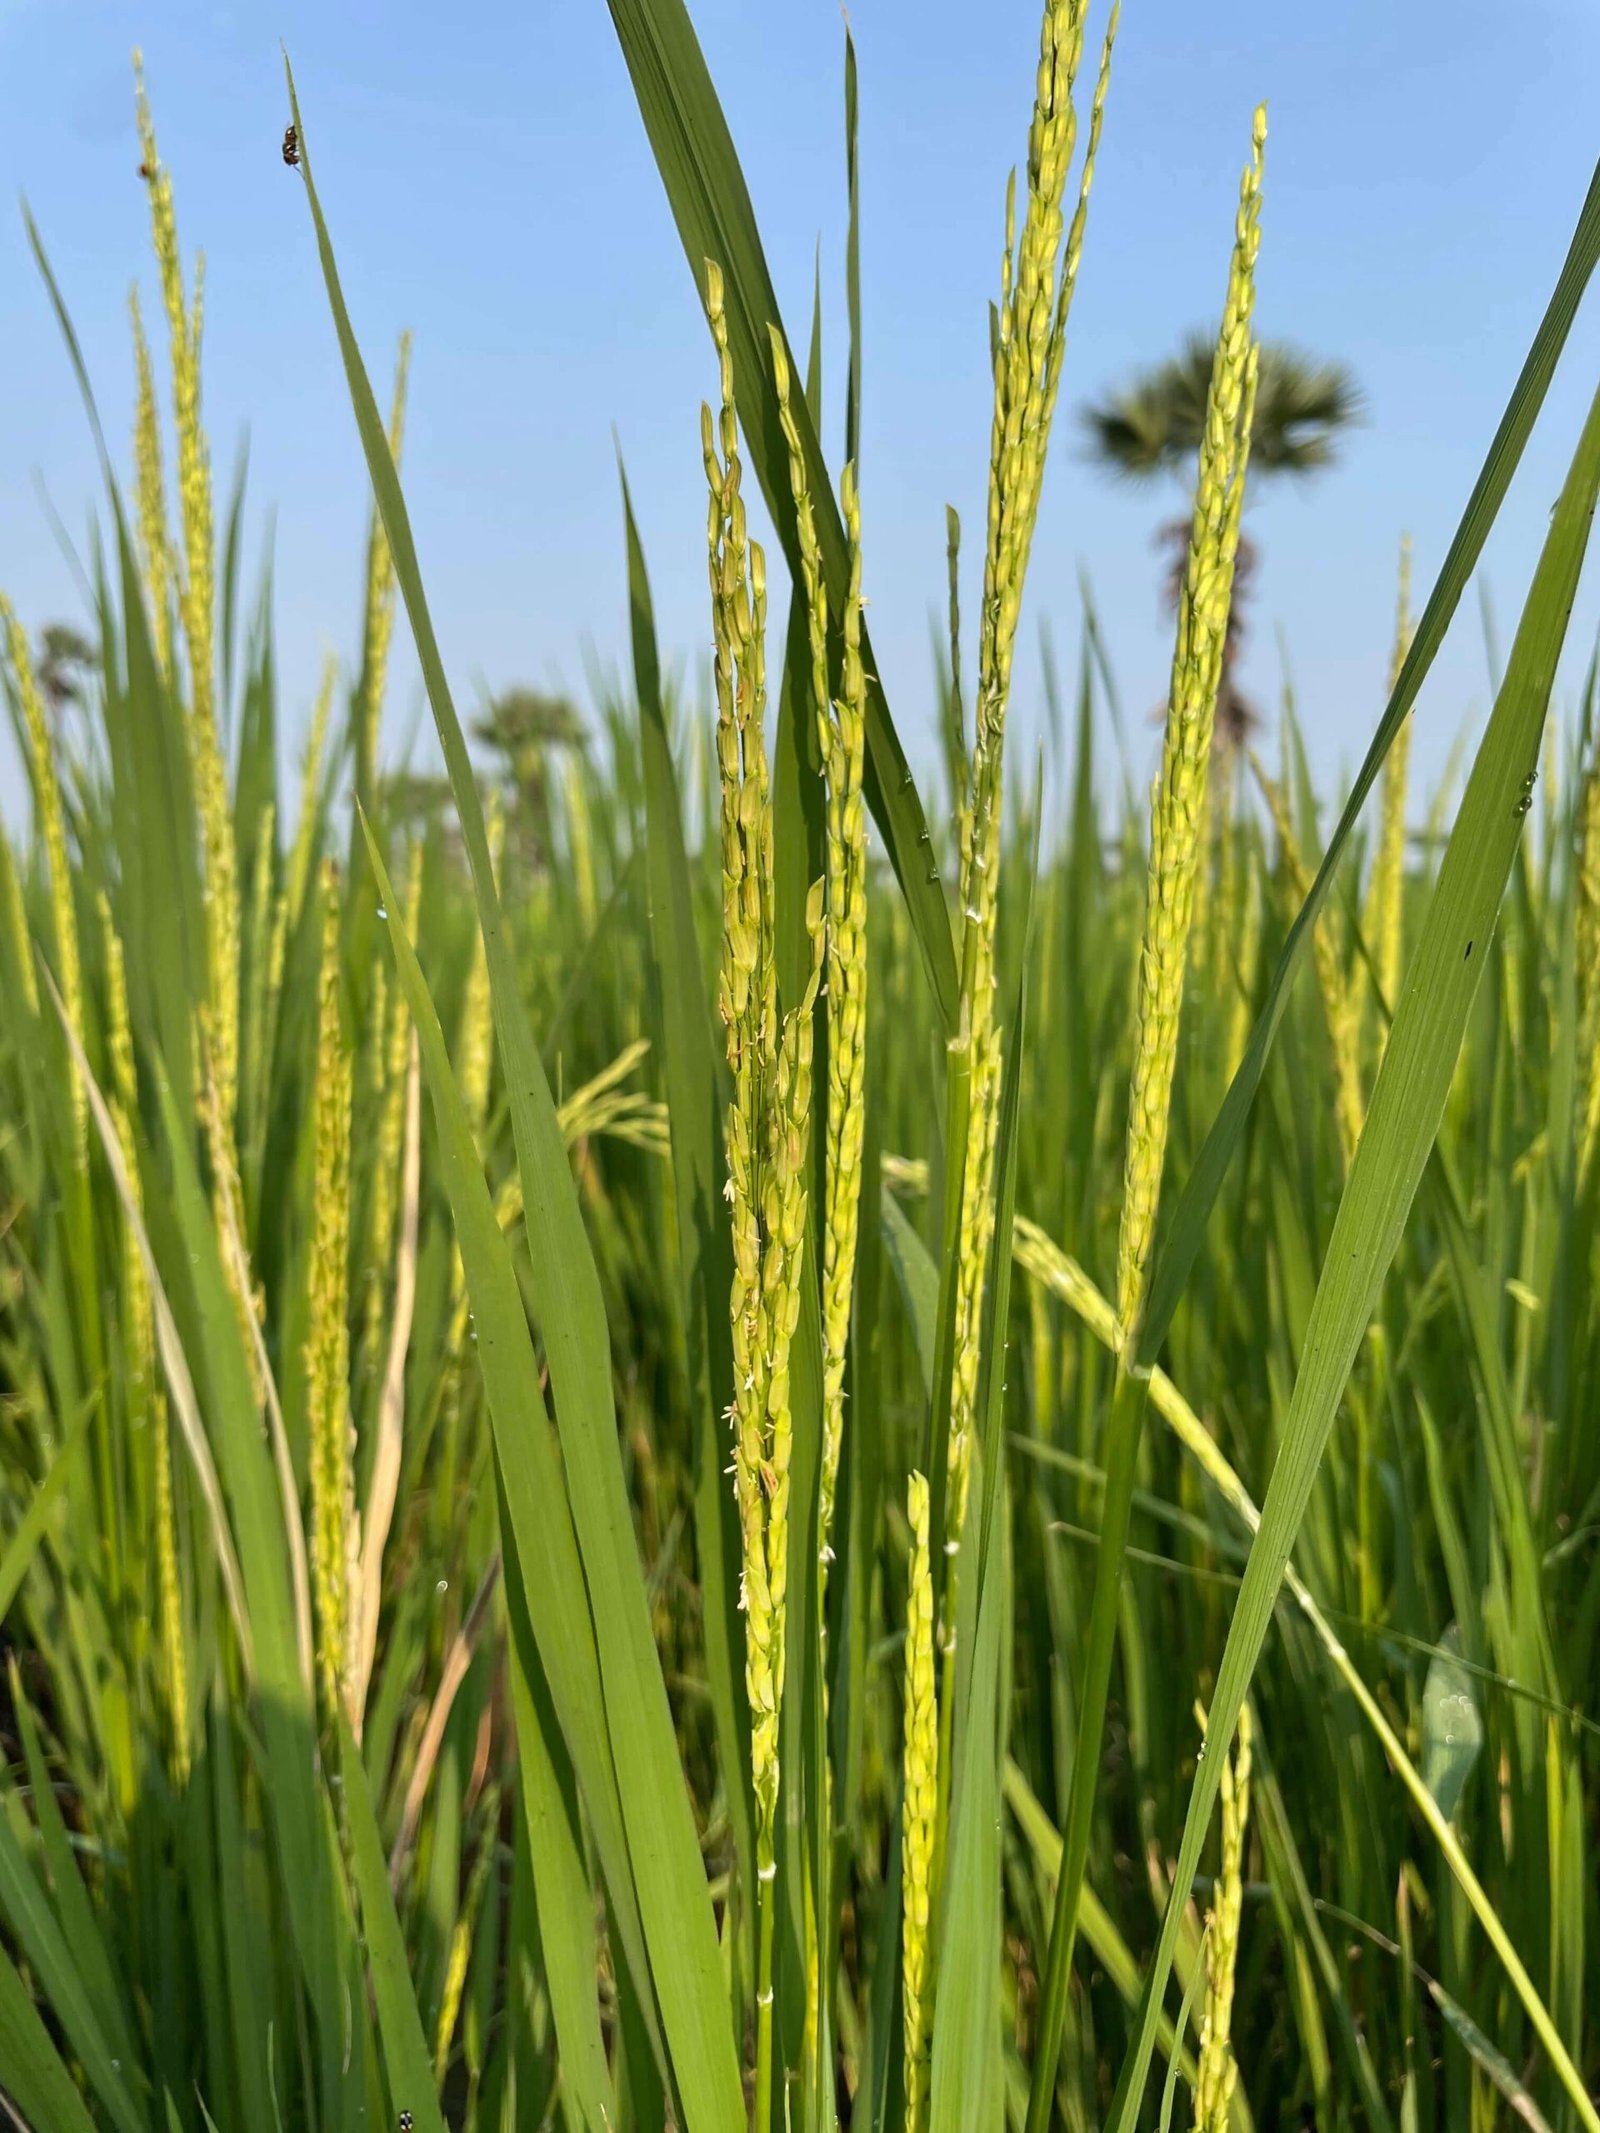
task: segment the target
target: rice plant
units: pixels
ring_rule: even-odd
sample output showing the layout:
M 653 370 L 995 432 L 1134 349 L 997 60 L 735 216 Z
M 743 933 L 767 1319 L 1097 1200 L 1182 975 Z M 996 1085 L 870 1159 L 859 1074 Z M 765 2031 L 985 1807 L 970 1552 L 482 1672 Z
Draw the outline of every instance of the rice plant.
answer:
M 870 650 L 871 533 L 854 480 L 865 358 L 851 301 L 843 452 L 823 440 L 815 365 L 780 314 L 737 154 L 681 0 L 612 0 L 611 12 L 706 320 L 705 518 L 649 537 L 706 543 L 708 702 L 664 679 L 642 530 L 619 485 L 631 636 L 575 750 L 569 711 L 531 697 L 498 704 L 468 742 L 420 574 L 401 474 L 409 341 L 384 404 L 346 312 L 315 111 L 287 81 L 293 157 L 373 493 L 362 607 L 312 706 L 279 702 L 268 605 L 239 583 L 240 492 L 217 510 L 202 412 L 202 303 L 141 75 L 135 79 L 168 375 L 132 307 L 136 432 L 105 464 L 81 718 L 54 721 L 39 626 L 4 604 L 2 675 L 32 804 L 0 862 L 0 2102 L 32 2132 L 382 2127 L 916 2132 L 1600 2127 L 1597 2007 L 1600 1620 L 1596 1116 L 1600 1114 L 1600 754 L 1592 663 L 1574 711 L 1554 690 L 1600 480 L 1600 397 L 1575 448 L 1476 755 L 1408 836 L 1408 720 L 1513 474 L 1600 251 L 1600 176 L 1437 578 L 1414 617 L 1404 550 L 1388 694 L 1354 785 L 1325 837 L 1289 703 L 1276 762 L 1218 727 L 1258 379 L 1254 289 L 1273 251 L 1265 111 L 1240 107 L 1241 190 L 1216 204 L 1218 294 L 1159 773 L 1147 806 L 1094 742 L 1110 662 L 1086 594 L 1062 820 L 1005 766 L 1014 658 L 1101 132 L 1115 121 L 1115 12 L 1046 0 L 1020 177 L 1004 193 L 977 654 L 963 647 L 953 511 L 948 645 L 933 689 L 945 784 L 923 791 Z M 448 778 L 429 792 L 383 763 L 387 653 L 403 603 Z M 42 236 L 28 232 L 97 439 L 94 394 Z M 846 39 L 848 260 L 857 273 L 855 56 Z M 305 731 L 300 775 L 280 775 L 278 735 Z

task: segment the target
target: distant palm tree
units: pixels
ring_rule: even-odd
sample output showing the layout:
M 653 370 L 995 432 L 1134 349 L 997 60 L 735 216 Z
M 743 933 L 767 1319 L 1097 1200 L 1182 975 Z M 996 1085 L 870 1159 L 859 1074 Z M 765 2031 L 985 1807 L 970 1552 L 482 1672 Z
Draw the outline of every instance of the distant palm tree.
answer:
M 40 688 L 53 713 L 59 715 L 68 704 L 82 705 L 88 675 L 99 657 L 95 647 L 73 624 L 55 623 L 46 626 L 41 634 L 35 665 Z
M 1191 477 L 1199 457 L 1216 337 L 1191 334 L 1178 355 L 1135 375 L 1124 387 L 1082 410 L 1081 421 L 1090 459 L 1119 479 L 1143 481 L 1171 475 Z M 1362 418 L 1363 400 L 1350 369 L 1340 362 L 1315 359 L 1281 342 L 1261 344 L 1250 458 L 1250 475 L 1307 477 L 1333 463 L 1341 434 Z M 1236 684 L 1235 669 L 1243 638 L 1243 610 L 1260 556 L 1255 544 L 1241 535 L 1236 563 L 1234 596 L 1225 635 L 1216 727 L 1219 748 L 1242 743 L 1258 717 Z M 1157 530 L 1156 544 L 1171 557 L 1164 588 L 1168 608 L 1175 609 L 1185 566 L 1190 525 L 1188 517 L 1167 522 Z
M 566 697 L 517 684 L 491 697 L 482 716 L 473 723 L 472 735 L 498 758 L 498 773 L 506 792 L 506 831 L 527 870 L 538 871 L 547 864 L 552 846 L 552 809 L 551 786 L 555 753 L 585 748 L 585 727 L 575 705 Z

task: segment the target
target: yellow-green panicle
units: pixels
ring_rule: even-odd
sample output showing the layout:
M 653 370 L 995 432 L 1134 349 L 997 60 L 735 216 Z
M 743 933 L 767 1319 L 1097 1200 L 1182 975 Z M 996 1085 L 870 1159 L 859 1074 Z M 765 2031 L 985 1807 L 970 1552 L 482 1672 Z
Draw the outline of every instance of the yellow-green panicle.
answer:
M 864 793 L 865 679 L 861 658 L 861 565 L 859 501 L 853 467 L 846 465 L 840 485 L 849 561 L 838 694 L 829 689 L 827 594 L 800 436 L 791 410 L 789 366 L 781 335 L 772 333 L 776 385 L 796 512 L 809 645 L 811 691 L 826 793 L 826 981 L 828 1056 L 822 1253 L 823 1431 L 819 1519 L 820 1576 L 825 1587 L 844 1422 L 845 1376 L 858 1240 L 864 1122 L 867 989 L 867 843 Z
M 947 1544 L 954 1551 L 964 1524 L 978 1379 L 982 1290 L 992 1228 L 992 1178 L 1000 1080 L 1000 1039 L 994 1003 L 1004 730 L 1015 642 L 1081 246 L 1117 21 L 1114 6 L 1102 54 L 1076 208 L 1063 248 L 1065 186 L 1078 131 L 1074 92 L 1083 43 L 1087 0 L 1048 0 L 1043 18 L 1027 168 L 1027 200 L 1020 240 L 1015 232 L 1015 179 L 1008 191 L 1004 256 L 993 361 L 994 397 L 974 744 L 963 819 L 960 882 L 962 953 L 960 1027 L 953 1044 L 969 1051 L 968 1126 L 963 1160 L 950 1435 Z
M 927 1479 L 915 1471 L 909 1479 L 908 1512 L 911 1536 L 905 1654 L 903 1819 L 902 1824 L 902 1946 L 905 2133 L 920 2133 L 926 2122 L 932 2017 L 931 1906 L 938 1785 L 938 1721 L 935 1690 L 934 1619 L 930 1555 L 930 1505 Z
M 1164 1157 L 1196 873 L 1203 856 L 1201 829 L 1247 465 L 1257 363 L 1251 331 L 1265 124 L 1264 106 L 1256 112 L 1252 155 L 1242 182 L 1227 300 L 1210 383 L 1188 557 L 1181 592 L 1162 763 L 1153 803 L 1146 917 L 1142 941 L 1118 1261 L 1118 1314 L 1130 1339 L 1142 1310 Z
M 208 968 L 209 1042 L 220 1111 L 228 1136 L 234 1131 L 239 1054 L 239 903 L 236 854 L 216 701 L 214 522 L 209 450 L 201 419 L 201 347 L 203 312 L 203 259 L 197 262 L 192 306 L 186 303 L 169 172 L 160 162 L 138 53 L 135 57 L 137 118 L 151 207 L 153 240 L 168 323 L 178 464 L 179 515 L 183 554 L 178 606 L 188 653 L 190 690 L 189 740 L 202 847 Z
M 1397 1003 L 1402 947 L 1402 897 L 1405 851 L 1405 816 L 1412 719 L 1409 711 L 1394 737 L 1383 765 L 1379 844 L 1369 894 L 1366 930 L 1382 995 L 1391 1013 Z M 1408 537 L 1401 543 L 1395 635 L 1387 686 L 1392 695 L 1411 642 L 1413 627 L 1410 611 L 1411 545 Z
M 404 1134 L 405 1090 L 411 1031 L 409 1010 L 402 990 L 397 984 L 388 998 L 386 1017 L 380 1040 L 381 1088 L 376 1147 L 371 1186 L 366 1309 L 366 1343 L 369 1354 L 375 1354 L 384 1290 L 395 1245 Z M 420 841 L 412 845 L 408 854 L 404 909 L 406 938 L 416 941 L 421 903 L 423 847 Z
M 173 571 L 167 520 L 158 404 L 151 358 L 136 290 L 130 292 L 130 315 L 134 341 L 137 383 L 135 422 L 135 459 L 139 542 L 156 659 L 163 676 L 171 677 L 171 622 L 170 605 Z
M 1365 1120 L 1365 1099 L 1360 1060 L 1358 1003 L 1341 954 L 1335 911 L 1326 907 L 1318 916 L 1313 932 L 1312 956 L 1327 1029 L 1334 1076 L 1334 1114 L 1343 1162 L 1348 1169 Z M 1290 894 L 1296 908 L 1304 902 L 1312 886 L 1312 873 L 1300 851 L 1284 782 L 1272 780 L 1252 753 L 1251 762 L 1277 832 Z
M 341 1706 L 359 1638 L 353 1612 L 361 1586 L 351 1567 L 359 1559 L 353 1465 L 354 1436 L 349 1397 L 348 1273 L 350 1189 L 351 1064 L 341 1011 L 340 912 L 336 871 L 330 861 L 324 865 L 324 937 L 319 983 L 319 1025 L 313 1097 L 313 1231 L 310 1249 L 309 1328 L 305 1345 L 317 1668 L 325 1709 L 331 1719 Z
M 1242 1902 L 1244 1846 L 1248 1819 L 1252 1748 L 1252 1721 L 1248 1702 L 1241 1708 L 1233 1754 L 1224 1758 L 1221 1786 L 1221 1861 L 1205 1947 L 1206 1988 L 1199 2043 L 1194 2116 L 1195 2133 L 1226 2133 L 1239 2071 L 1231 2043 L 1231 2019 L 1237 1963 Z
M 719 269 L 708 264 L 707 307 L 719 360 L 721 411 L 702 410 L 702 447 L 709 490 L 708 557 L 713 619 L 724 914 L 718 1001 L 734 1085 L 726 1125 L 734 1267 L 730 1306 L 734 1359 L 734 1479 L 739 1516 L 759 1874 L 765 1883 L 775 1871 L 774 1833 L 779 1779 L 779 1722 L 783 1689 L 791 1423 L 789 1347 L 798 1317 L 806 1219 L 814 1003 L 822 957 L 822 884 L 814 885 L 806 909 L 813 959 L 804 997 L 780 1016 L 775 951 L 774 829 L 765 743 L 765 560 L 746 526 L 733 378 Z

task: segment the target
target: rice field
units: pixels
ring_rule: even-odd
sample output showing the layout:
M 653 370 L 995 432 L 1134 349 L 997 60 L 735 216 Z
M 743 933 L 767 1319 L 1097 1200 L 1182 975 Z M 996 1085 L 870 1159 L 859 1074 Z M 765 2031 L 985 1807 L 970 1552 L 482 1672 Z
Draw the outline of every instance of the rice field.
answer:
M 523 692 L 470 732 L 452 695 L 404 500 L 406 358 L 359 346 L 341 294 L 337 203 L 316 190 L 317 115 L 288 80 L 284 158 L 304 196 L 372 490 L 365 601 L 312 706 L 279 697 L 268 598 L 240 580 L 241 497 L 216 493 L 203 417 L 202 306 L 141 79 L 137 104 L 156 273 L 134 328 L 136 437 L 104 446 L 105 497 L 80 643 L 0 604 L 0 673 L 31 802 L 0 863 L 0 2107 L 31 2133 L 347 2133 L 347 2129 L 935 2133 L 1600 2128 L 1600 1311 L 1600 753 L 1593 666 L 1574 701 L 1555 687 L 1600 482 L 1600 396 L 1579 436 L 1482 730 L 1438 791 L 1408 790 L 1409 714 L 1505 495 L 1600 251 L 1599 177 L 1436 582 L 1400 585 L 1387 699 L 1350 792 L 1317 795 L 1291 705 L 1254 737 L 1217 721 L 1261 368 L 1253 289 L 1271 176 L 1263 113 L 1241 128 L 1239 193 L 1216 203 L 1217 315 L 1156 781 L 1104 748 L 1115 666 L 1090 606 L 1058 620 L 1081 649 L 1053 682 L 1046 785 L 1006 735 L 1017 634 L 1114 56 L 1115 20 L 1048 0 L 1014 188 L 993 325 L 992 449 L 977 612 L 956 612 L 924 702 L 888 705 L 868 639 L 872 544 L 849 463 L 819 437 L 808 320 L 782 321 L 730 134 L 680 0 L 611 0 L 611 13 L 708 325 L 704 444 L 707 696 L 670 686 L 625 479 L 615 554 L 632 621 L 614 689 L 583 709 Z M 382 716 L 395 629 L 414 638 L 447 776 L 435 786 L 386 765 Z M 42 237 L 29 227 L 91 422 L 94 390 Z

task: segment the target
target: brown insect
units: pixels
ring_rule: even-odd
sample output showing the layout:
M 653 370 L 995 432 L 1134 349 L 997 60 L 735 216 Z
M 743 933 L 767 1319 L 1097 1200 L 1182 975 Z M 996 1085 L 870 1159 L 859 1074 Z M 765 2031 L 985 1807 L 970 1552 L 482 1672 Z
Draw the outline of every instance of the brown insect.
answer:
M 283 138 L 282 153 L 284 162 L 287 166 L 296 167 L 299 161 L 299 148 L 296 128 L 292 123 L 286 130 Z
M 138 176 L 147 182 L 153 181 L 156 175 L 156 169 L 154 165 L 148 162 L 141 162 L 138 167 Z

